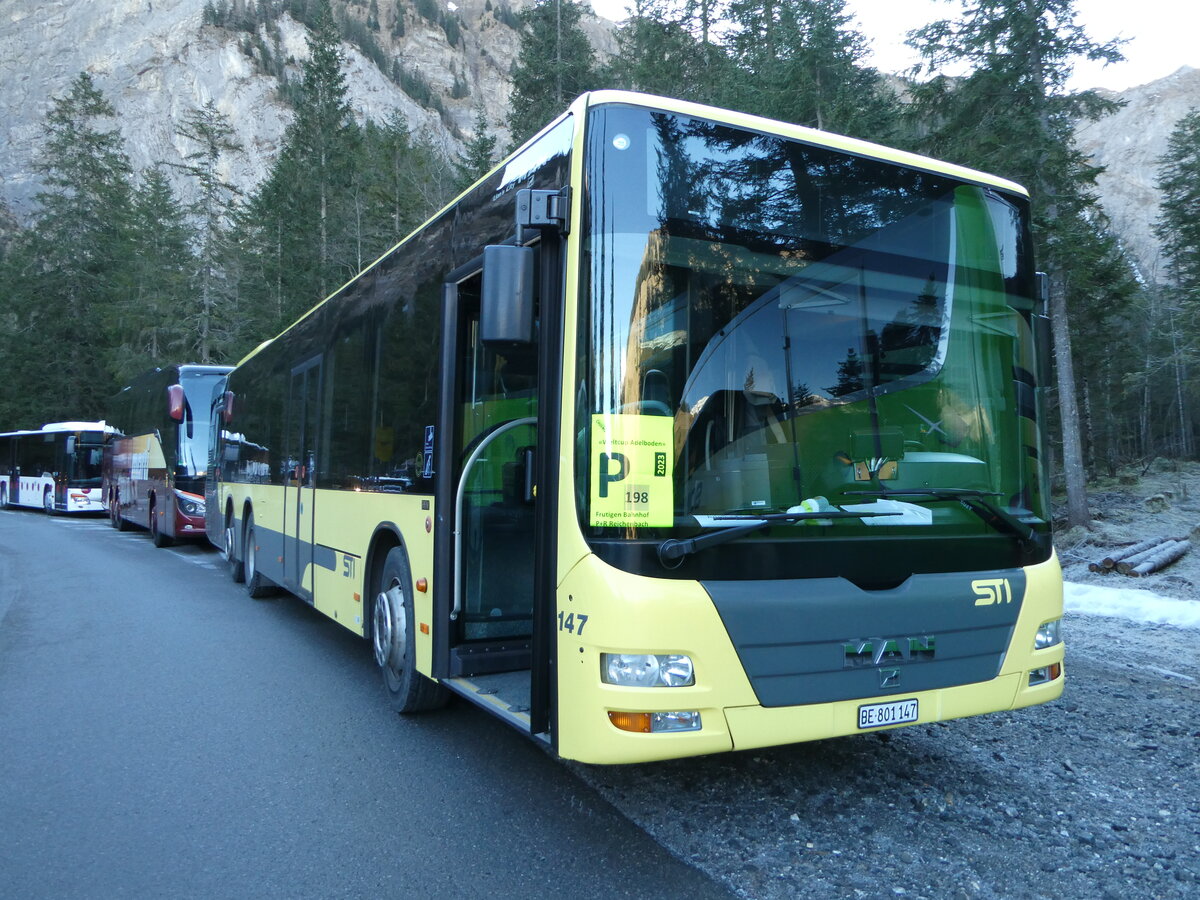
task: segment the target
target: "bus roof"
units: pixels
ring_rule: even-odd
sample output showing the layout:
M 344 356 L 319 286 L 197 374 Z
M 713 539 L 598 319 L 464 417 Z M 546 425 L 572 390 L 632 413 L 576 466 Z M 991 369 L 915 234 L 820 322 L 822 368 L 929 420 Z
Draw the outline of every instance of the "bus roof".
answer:
M 758 116 L 660 96 L 628 91 L 602 90 L 582 95 L 572 105 L 573 110 L 580 103 L 584 109 L 602 105 L 631 105 L 717 121 L 748 130 L 768 133 L 886 162 L 943 174 L 963 180 L 984 184 L 1028 197 L 1028 191 L 1020 184 L 988 173 L 914 153 L 895 149 L 865 140 Z

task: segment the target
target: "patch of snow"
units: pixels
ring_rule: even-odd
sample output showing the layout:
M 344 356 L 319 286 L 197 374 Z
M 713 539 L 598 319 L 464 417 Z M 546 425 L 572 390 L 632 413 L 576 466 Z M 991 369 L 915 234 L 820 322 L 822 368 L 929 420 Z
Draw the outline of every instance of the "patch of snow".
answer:
M 1127 619 L 1131 621 L 1171 625 L 1190 628 L 1200 628 L 1200 602 L 1164 597 L 1144 589 L 1104 587 L 1095 585 L 1064 582 L 1064 608 L 1069 612 Z

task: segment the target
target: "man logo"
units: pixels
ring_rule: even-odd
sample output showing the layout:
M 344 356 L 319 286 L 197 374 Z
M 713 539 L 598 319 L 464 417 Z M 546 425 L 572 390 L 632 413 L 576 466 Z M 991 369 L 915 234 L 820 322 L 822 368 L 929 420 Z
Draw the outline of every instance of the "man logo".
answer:
M 936 655 L 936 637 L 931 635 L 907 637 L 859 639 L 843 643 L 843 668 L 854 668 L 868 666 L 881 666 L 934 660 Z
M 971 586 L 976 596 L 975 606 L 987 606 L 1012 603 L 1012 591 L 1008 579 L 982 579 L 971 582 Z

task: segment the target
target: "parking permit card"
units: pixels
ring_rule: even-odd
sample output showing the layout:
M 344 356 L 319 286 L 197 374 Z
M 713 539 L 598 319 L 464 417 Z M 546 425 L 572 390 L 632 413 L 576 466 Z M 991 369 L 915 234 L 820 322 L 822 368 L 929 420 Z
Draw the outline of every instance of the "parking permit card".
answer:
M 674 521 L 673 474 L 673 421 L 672 417 L 614 414 L 593 415 L 590 455 L 591 487 L 589 523 L 594 526 L 670 527 Z

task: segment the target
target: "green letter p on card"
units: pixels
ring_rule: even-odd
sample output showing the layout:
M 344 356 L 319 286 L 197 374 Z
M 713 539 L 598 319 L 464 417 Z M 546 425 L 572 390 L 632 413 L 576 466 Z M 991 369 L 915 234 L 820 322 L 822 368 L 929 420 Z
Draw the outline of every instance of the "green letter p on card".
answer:
M 673 475 L 673 419 L 665 416 L 601 414 L 592 416 L 590 459 L 590 525 L 597 526 L 670 527 L 674 520 Z

